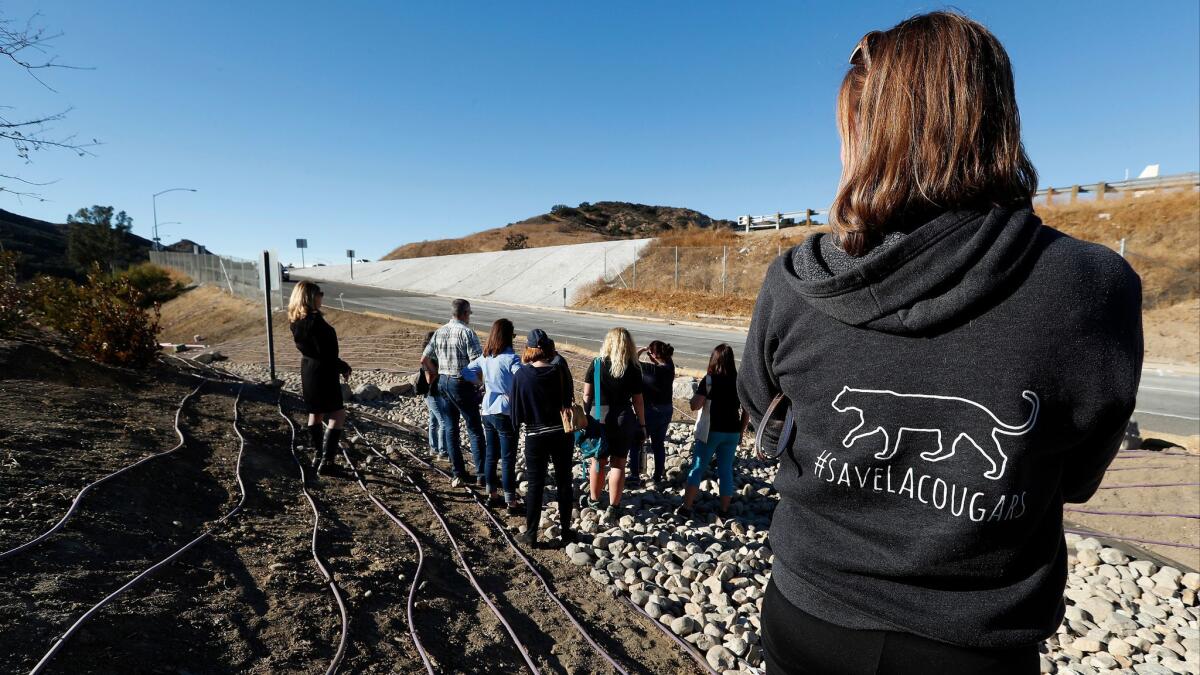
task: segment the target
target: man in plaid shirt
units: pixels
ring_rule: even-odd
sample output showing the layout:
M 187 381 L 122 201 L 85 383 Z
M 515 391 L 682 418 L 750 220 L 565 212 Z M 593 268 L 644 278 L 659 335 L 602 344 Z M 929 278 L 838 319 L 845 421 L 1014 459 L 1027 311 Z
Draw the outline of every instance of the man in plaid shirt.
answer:
M 472 451 L 476 484 L 483 485 L 484 444 L 479 397 L 475 385 L 461 377 L 461 372 L 471 360 L 480 356 L 482 351 L 478 337 L 468 325 L 472 311 L 469 302 L 463 299 L 456 299 L 451 303 L 453 318 L 435 331 L 423 353 L 421 361 L 432 381 L 438 382 L 439 391 L 446 396 L 450 429 L 450 454 L 454 477 L 452 483 L 457 488 L 467 477 L 462 454 L 459 426 L 460 417 L 465 419 Z

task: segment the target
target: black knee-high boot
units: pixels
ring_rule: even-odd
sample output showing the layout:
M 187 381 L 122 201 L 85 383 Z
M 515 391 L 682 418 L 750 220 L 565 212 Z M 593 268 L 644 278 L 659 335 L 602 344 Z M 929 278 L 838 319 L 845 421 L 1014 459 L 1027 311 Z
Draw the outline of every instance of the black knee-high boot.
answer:
M 339 442 L 342 435 L 342 429 L 331 427 L 326 430 L 324 437 L 324 448 L 322 460 L 317 469 L 317 473 L 321 475 L 329 475 L 333 472 L 335 459 L 339 448 Z
M 307 426 L 309 438 L 309 444 L 311 452 L 311 463 L 307 466 L 315 467 L 319 464 L 322 453 L 324 433 L 324 427 L 319 421 L 318 423 Z

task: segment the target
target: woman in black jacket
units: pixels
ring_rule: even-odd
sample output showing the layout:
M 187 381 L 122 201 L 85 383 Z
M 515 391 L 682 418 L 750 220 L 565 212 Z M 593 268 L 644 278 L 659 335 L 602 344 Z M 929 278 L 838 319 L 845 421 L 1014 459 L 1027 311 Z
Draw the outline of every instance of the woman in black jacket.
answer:
M 638 350 L 639 357 L 645 354 L 648 360 L 640 363 L 648 437 L 645 444 L 653 454 L 655 463 L 651 486 L 657 487 L 665 482 L 665 441 L 674 412 L 673 395 L 673 386 L 676 375 L 673 360 L 673 345 L 654 339 L 648 346 Z M 643 447 L 639 446 L 631 453 L 629 482 L 632 488 L 639 486 L 644 458 Z
M 302 353 L 301 364 L 302 392 L 309 414 L 307 428 L 314 453 L 313 463 L 318 474 L 327 475 L 332 470 L 345 419 L 341 387 L 337 379 L 339 375 L 348 380 L 352 368 L 340 358 L 336 331 L 324 319 L 320 311 L 324 294 L 316 283 L 301 280 L 294 288 L 289 301 L 288 314 L 291 329 L 297 348 Z M 330 424 L 322 437 L 322 423 L 327 418 Z
M 762 419 L 777 394 L 787 397 L 797 423 L 781 457 L 775 486 L 781 496 L 770 527 L 773 569 L 762 609 L 762 645 L 771 673 L 1037 673 L 1039 646 L 1062 622 L 1068 554 L 1063 531 L 1063 503 L 1089 500 L 1117 451 L 1135 401 L 1143 360 L 1139 278 L 1120 256 L 1102 245 L 1075 240 L 1042 224 L 1031 208 L 1038 177 L 1022 145 L 1011 67 L 1003 46 L 985 27 L 957 13 L 936 12 L 911 18 L 886 31 L 868 33 L 854 50 L 836 102 L 844 171 L 830 213 L 831 235 L 816 234 L 773 262 L 766 275 L 753 313 L 738 382 L 740 398 L 756 426 L 774 429 Z
M 512 424 L 517 429 L 525 425 L 526 468 L 529 473 L 529 484 L 526 496 L 526 532 L 519 536 L 521 542 L 531 546 L 536 543 L 544 497 L 544 489 L 548 462 L 553 460 L 562 540 L 563 544 L 574 540 L 574 533 L 571 529 L 573 501 L 572 467 L 573 437 L 563 430 L 561 411 L 572 406 L 574 392 L 569 367 L 557 354 L 553 341 L 539 328 L 530 332 L 522 359 L 524 364 L 513 377 L 511 406 Z

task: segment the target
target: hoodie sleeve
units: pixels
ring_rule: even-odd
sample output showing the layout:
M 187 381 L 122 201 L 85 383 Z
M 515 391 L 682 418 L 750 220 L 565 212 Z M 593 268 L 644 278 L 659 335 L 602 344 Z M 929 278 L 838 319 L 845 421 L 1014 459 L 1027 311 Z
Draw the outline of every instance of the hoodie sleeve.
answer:
M 521 425 L 525 418 L 525 412 L 522 400 L 523 396 L 523 392 L 522 377 L 519 371 L 514 374 L 512 385 L 512 395 L 510 396 L 511 418 L 514 429 L 519 433 Z
M 1091 380 L 1087 382 L 1077 382 L 1075 386 L 1086 392 L 1076 410 L 1076 423 L 1089 430 L 1067 456 L 1061 485 L 1064 502 L 1084 503 L 1095 494 L 1124 437 L 1126 427 L 1135 407 L 1143 360 L 1143 338 L 1140 279 L 1124 260 L 1106 250 L 1105 273 L 1096 274 L 1095 295 L 1100 304 L 1092 314 L 1095 324 L 1088 333 L 1102 337 L 1102 343 L 1086 357 L 1076 351 L 1080 359 L 1071 370 Z
M 780 258 L 777 258 L 769 269 L 756 301 L 747 337 L 737 384 L 738 395 L 743 407 L 749 414 L 752 423 L 756 428 L 773 397 L 779 392 L 779 384 L 772 371 L 775 350 L 778 343 L 772 324 L 773 307 L 774 303 L 771 290 L 775 279 L 780 273 Z

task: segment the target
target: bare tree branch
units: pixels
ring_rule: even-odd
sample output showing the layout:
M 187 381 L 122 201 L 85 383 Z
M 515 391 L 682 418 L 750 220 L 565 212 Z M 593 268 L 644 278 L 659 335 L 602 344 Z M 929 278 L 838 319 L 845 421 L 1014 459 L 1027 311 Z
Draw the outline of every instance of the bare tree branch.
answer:
M 56 91 L 40 77 L 38 71 L 55 68 L 82 69 L 58 63 L 57 56 L 50 55 L 47 48 L 54 39 L 60 37 L 63 33 L 48 33 L 44 27 L 37 25 L 40 14 L 34 14 L 23 25 L 0 14 L 0 63 L 6 58 L 51 92 Z M 10 141 L 18 158 L 27 164 L 32 162 L 32 153 L 42 150 L 67 150 L 81 157 L 91 155 L 89 148 L 99 145 L 99 141 L 79 142 L 74 134 L 61 136 L 55 134 L 53 124 L 64 119 L 72 109 L 68 108 L 62 112 L 25 119 L 0 114 L 0 141 Z M 4 187 L 3 181 L 17 182 L 23 185 L 38 187 L 52 184 L 32 181 L 16 176 L 0 174 L 0 193 L 46 201 L 38 193 Z M 12 106 L 0 106 L 0 110 L 11 111 Z

